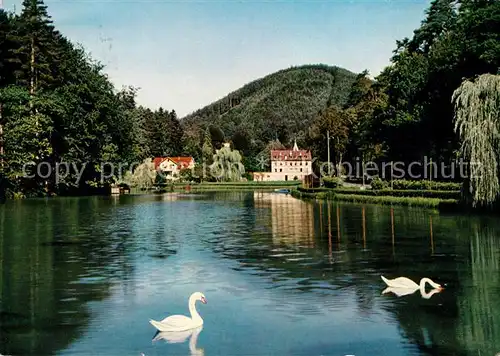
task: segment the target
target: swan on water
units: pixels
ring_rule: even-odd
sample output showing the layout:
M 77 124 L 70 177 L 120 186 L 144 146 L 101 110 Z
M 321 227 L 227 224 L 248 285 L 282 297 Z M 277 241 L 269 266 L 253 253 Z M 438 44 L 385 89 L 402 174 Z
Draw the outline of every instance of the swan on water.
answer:
M 411 289 L 415 290 L 419 288 L 425 292 L 425 287 L 426 283 L 430 284 L 434 288 L 440 290 L 440 291 L 444 289 L 441 285 L 436 283 L 428 278 L 423 278 L 420 280 L 420 284 L 418 284 L 406 277 L 400 277 L 393 279 L 388 279 L 381 275 L 381 279 L 386 283 L 388 287 L 406 289 Z
M 160 321 L 150 320 L 149 322 L 157 329 L 162 332 L 177 331 L 184 331 L 196 328 L 203 325 L 203 320 L 197 311 L 195 305 L 196 301 L 200 301 L 204 304 L 207 304 L 207 301 L 203 293 L 199 292 L 195 292 L 190 296 L 189 301 L 189 310 L 192 317 L 188 317 L 183 315 L 173 315 L 166 318 Z

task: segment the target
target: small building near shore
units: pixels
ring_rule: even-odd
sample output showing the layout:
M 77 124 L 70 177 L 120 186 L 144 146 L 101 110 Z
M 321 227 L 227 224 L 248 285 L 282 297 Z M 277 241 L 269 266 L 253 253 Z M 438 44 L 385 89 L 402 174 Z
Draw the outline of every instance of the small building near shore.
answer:
M 295 141 L 293 148 L 288 150 L 272 150 L 270 155 L 271 163 L 271 172 L 256 172 L 252 175 L 255 181 L 285 181 L 296 180 L 303 181 L 306 176 L 312 174 L 312 156 L 311 151 L 307 150 L 299 149 Z
M 179 179 L 179 175 L 182 170 L 187 169 L 193 169 L 195 165 L 194 157 L 155 157 L 153 160 L 156 171 L 164 175 L 165 179 L 170 180 L 175 180 Z

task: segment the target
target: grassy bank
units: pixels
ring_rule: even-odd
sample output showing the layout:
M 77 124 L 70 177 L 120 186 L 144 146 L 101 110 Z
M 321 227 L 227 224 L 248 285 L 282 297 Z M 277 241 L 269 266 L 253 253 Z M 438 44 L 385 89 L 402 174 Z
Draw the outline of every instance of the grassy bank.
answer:
M 452 210 L 459 205 L 459 200 L 451 198 L 442 198 L 423 196 L 405 196 L 383 195 L 379 195 L 377 191 L 373 191 L 348 189 L 321 189 L 321 191 L 309 192 L 302 189 L 300 190 L 292 190 L 292 196 L 303 199 L 320 199 L 359 203 L 367 203 L 385 205 L 395 205 L 420 207 L 431 208 L 436 208 L 448 210 Z

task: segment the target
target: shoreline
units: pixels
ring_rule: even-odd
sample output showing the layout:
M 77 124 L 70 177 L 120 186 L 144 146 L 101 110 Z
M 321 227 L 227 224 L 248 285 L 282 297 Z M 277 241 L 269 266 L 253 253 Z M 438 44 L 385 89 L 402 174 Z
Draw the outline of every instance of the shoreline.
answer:
M 465 210 L 459 199 L 446 199 L 434 197 L 414 196 L 410 196 L 378 195 L 376 191 L 370 194 L 362 193 L 367 191 L 353 190 L 349 192 L 345 189 L 326 188 L 316 192 L 307 192 L 296 189 L 292 190 L 291 194 L 294 198 L 306 200 L 325 200 L 345 202 L 356 203 L 365 203 L 379 205 L 389 205 L 415 207 L 434 209 L 445 212 L 451 211 L 456 212 Z M 426 191 L 422 191 L 423 196 Z

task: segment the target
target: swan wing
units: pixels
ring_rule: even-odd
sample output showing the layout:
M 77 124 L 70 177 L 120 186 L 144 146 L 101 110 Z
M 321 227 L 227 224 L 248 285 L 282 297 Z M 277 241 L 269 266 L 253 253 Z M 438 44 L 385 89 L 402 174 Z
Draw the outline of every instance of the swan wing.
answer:
M 161 319 L 161 323 L 171 324 L 172 325 L 177 326 L 192 322 L 192 319 L 186 316 L 182 315 L 174 315 L 167 317 L 162 320 Z
M 406 277 L 400 277 L 393 279 L 388 279 L 383 276 L 381 276 L 382 280 L 390 287 L 397 288 L 419 288 L 419 285 L 410 279 Z
M 160 321 L 150 320 L 150 323 L 160 331 L 181 331 L 189 329 L 193 327 L 193 320 L 187 316 L 179 315 L 173 315 L 166 318 Z

